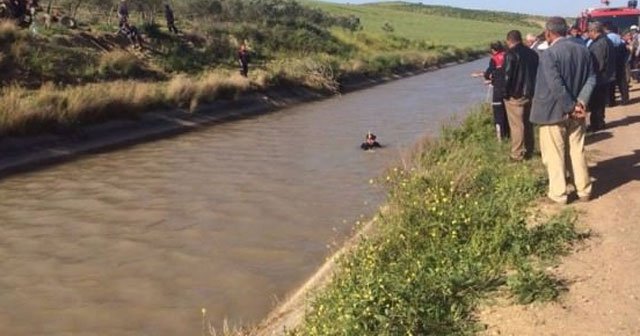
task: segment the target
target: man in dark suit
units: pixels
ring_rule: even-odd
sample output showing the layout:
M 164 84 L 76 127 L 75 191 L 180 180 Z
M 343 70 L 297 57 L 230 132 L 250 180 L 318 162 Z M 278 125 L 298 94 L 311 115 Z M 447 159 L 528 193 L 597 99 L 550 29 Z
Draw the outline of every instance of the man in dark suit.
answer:
M 592 42 L 589 46 L 589 50 L 592 54 L 596 73 L 596 78 L 597 85 L 591 97 L 589 104 L 589 109 L 591 113 L 590 120 L 590 129 L 594 132 L 605 128 L 605 109 L 609 99 L 610 85 L 612 85 L 616 78 L 616 51 L 612 41 L 606 36 L 604 25 L 599 22 L 594 22 L 589 24 L 588 33 Z
M 546 24 L 545 36 L 550 46 L 541 57 L 531 115 L 531 122 L 540 125 L 539 130 L 540 146 L 543 161 L 546 166 L 549 177 L 549 190 L 547 195 L 552 201 L 563 204 L 567 204 L 567 188 L 565 173 L 567 168 L 565 160 L 565 148 L 569 148 L 569 155 L 573 172 L 573 178 L 578 196 L 581 201 L 589 201 L 592 188 L 584 152 L 586 106 L 596 85 L 596 76 L 591 55 L 587 48 L 565 38 L 568 27 L 566 21 L 560 17 L 553 17 Z
M 533 129 L 529 119 L 531 108 L 531 103 L 534 93 L 538 63 L 538 53 L 523 45 L 522 36 L 518 30 L 512 30 L 507 35 L 507 44 L 509 48 L 505 56 L 504 64 L 505 82 L 504 95 L 508 121 L 511 134 L 511 151 L 510 156 L 513 161 L 521 161 L 527 157 L 531 156 L 533 152 L 534 142 Z

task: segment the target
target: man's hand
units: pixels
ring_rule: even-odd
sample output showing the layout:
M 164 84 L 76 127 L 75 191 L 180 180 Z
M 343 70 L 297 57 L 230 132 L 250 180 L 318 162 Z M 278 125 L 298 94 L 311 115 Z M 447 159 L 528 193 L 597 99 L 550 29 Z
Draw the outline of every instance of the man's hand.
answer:
M 586 118 L 586 108 L 585 104 L 581 102 L 577 102 L 574 108 L 574 110 L 570 115 L 571 118 L 576 119 L 582 119 Z

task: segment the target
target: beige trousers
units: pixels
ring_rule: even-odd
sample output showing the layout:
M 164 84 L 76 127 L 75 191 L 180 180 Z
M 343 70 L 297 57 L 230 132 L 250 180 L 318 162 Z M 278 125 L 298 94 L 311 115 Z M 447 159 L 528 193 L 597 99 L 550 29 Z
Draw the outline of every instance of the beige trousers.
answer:
M 514 98 L 504 100 L 507 113 L 507 117 L 510 129 L 511 149 L 510 155 L 513 160 L 521 160 L 533 154 L 534 140 L 533 127 L 529 120 L 531 108 L 531 100 L 526 98 L 512 99 Z
M 566 150 L 568 148 L 573 178 L 577 193 L 579 197 L 588 197 L 591 195 L 592 187 L 591 181 L 589 176 L 587 163 L 584 154 L 585 131 L 586 125 L 585 119 L 568 119 L 558 124 L 550 125 L 542 125 L 539 129 L 540 146 L 543 162 L 546 166 L 549 178 L 549 186 L 548 197 L 557 202 L 562 203 L 567 203 L 566 162 L 567 155 Z

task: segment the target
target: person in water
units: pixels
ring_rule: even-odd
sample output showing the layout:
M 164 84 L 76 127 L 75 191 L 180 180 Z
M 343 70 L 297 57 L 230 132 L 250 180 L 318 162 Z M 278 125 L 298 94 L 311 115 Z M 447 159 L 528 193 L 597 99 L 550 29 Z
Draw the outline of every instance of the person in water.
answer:
M 371 150 L 377 148 L 379 148 L 383 147 L 376 141 L 376 135 L 370 132 L 368 132 L 365 138 L 365 143 L 364 141 L 361 145 L 361 149 L 366 150 Z

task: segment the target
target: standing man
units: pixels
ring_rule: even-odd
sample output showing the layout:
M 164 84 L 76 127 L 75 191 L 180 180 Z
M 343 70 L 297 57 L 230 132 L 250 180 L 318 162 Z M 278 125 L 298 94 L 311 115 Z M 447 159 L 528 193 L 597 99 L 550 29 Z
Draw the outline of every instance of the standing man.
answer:
M 567 36 L 572 42 L 575 42 L 584 46 L 586 46 L 586 40 L 583 39 L 582 34 L 579 27 L 575 25 L 570 28 L 569 33 Z
M 553 17 L 546 24 L 545 36 L 551 46 L 541 57 L 531 115 L 531 122 L 540 125 L 539 131 L 540 145 L 543 161 L 546 166 L 549 178 L 548 199 L 561 204 L 567 204 L 567 187 L 565 173 L 567 169 L 565 148 L 568 148 L 576 191 L 581 201 L 589 201 L 592 188 L 584 152 L 586 105 L 595 86 L 596 80 L 591 55 L 587 49 L 565 37 L 568 27 L 566 21 L 560 17 Z
M 616 53 L 614 45 L 605 33 L 603 24 L 599 22 L 593 22 L 589 24 L 589 37 L 593 42 L 588 46 L 593 58 L 596 75 L 596 86 L 589 102 L 589 108 L 591 112 L 590 121 L 590 130 L 594 132 L 605 128 L 605 109 L 608 102 L 610 86 L 615 81 L 616 59 Z
M 505 104 L 510 131 L 511 141 L 511 151 L 510 156 L 513 161 L 521 161 L 529 157 L 533 154 L 534 142 L 533 129 L 529 119 L 531 108 L 531 100 L 534 94 L 538 64 L 538 53 L 523 45 L 522 36 L 518 30 L 512 30 L 507 35 L 507 41 L 508 51 L 506 52 L 504 69 L 505 73 Z
M 248 75 L 249 53 L 245 44 L 242 44 L 239 49 L 238 54 L 237 56 L 240 67 L 241 67 L 240 72 L 243 77 L 247 77 Z
M 621 100 L 623 105 L 627 104 L 629 100 L 629 91 L 628 80 L 626 72 L 626 66 L 629 54 L 625 40 L 619 35 L 618 28 L 612 24 L 605 24 L 605 31 L 609 39 L 610 39 L 614 46 L 616 54 L 615 59 L 615 80 L 610 86 L 609 90 L 610 94 L 608 103 L 609 107 L 616 106 L 616 86 L 621 94 Z
M 126 0 L 121 0 L 118 6 L 118 10 L 117 13 L 119 21 L 119 27 L 122 27 L 125 23 L 129 22 L 128 21 L 129 14 L 128 7 Z
M 176 26 L 175 25 L 175 18 L 174 13 L 169 4 L 165 4 L 165 17 L 166 21 L 169 31 L 175 33 L 173 34 L 178 34 L 178 30 Z

